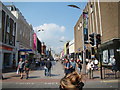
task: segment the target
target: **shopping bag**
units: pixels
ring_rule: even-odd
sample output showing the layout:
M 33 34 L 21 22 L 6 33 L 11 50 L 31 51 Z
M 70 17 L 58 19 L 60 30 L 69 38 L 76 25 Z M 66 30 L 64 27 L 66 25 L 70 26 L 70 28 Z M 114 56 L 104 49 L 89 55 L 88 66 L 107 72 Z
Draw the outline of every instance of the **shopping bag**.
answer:
M 45 67 L 44 65 L 44 69 L 47 69 L 46 65 Z
M 16 74 L 19 74 L 19 70 L 18 68 Z

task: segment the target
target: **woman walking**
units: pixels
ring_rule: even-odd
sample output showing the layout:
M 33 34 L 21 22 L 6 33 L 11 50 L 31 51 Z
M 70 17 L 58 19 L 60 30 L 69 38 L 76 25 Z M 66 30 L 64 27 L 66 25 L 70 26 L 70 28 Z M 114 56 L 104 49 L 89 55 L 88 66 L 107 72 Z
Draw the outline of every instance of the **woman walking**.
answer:
M 24 79 L 23 78 L 24 66 L 25 64 L 22 58 L 20 58 L 20 59 L 17 70 L 19 70 L 21 76 L 20 79 Z

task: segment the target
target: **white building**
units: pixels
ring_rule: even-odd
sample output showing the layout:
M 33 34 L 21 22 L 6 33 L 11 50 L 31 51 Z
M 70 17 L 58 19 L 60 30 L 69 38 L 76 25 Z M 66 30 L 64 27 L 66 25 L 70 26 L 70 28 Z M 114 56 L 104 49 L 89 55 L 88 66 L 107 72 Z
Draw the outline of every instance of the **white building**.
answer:
M 70 57 L 72 57 L 73 59 L 75 51 L 74 46 L 74 40 L 73 40 L 69 42 L 69 53 Z

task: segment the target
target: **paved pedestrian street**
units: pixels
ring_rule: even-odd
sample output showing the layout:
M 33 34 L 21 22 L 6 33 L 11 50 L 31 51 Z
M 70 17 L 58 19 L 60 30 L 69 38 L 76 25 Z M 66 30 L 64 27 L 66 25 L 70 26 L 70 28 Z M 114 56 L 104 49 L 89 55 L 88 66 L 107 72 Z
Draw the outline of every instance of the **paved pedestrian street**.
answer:
M 42 68 L 38 68 L 38 69 L 34 71 L 30 71 L 29 79 L 27 80 L 26 81 L 25 76 L 24 74 L 24 78 L 21 80 L 19 75 L 16 74 L 16 72 L 10 74 L 10 72 L 8 76 L 6 72 L 5 76 L 4 74 L 5 80 L 2 81 L 2 88 L 58 88 L 59 86 L 59 82 L 62 77 L 64 77 L 64 72 L 63 67 L 60 62 L 56 63 L 52 68 L 51 73 L 51 77 L 44 76 L 44 70 L 42 66 Z
M 5 79 L 3 80 L 2 81 L 2 88 L 42 88 L 40 89 L 45 88 L 59 88 L 59 83 L 61 78 L 64 77 L 64 73 L 63 66 L 60 62 L 56 62 L 56 64 L 52 67 L 51 76 L 51 77 L 44 76 L 44 70 L 43 68 L 39 68 L 36 70 L 30 71 L 29 79 L 27 80 L 26 80 L 24 75 L 24 78 L 21 80 L 19 75 L 16 74 L 16 72 L 9 73 L 5 73 L 4 75 Z M 85 84 L 84 88 L 116 88 L 116 90 L 117 90 L 118 86 L 118 82 L 120 82 L 116 79 L 112 80 L 102 80 L 98 78 L 99 79 L 89 79 L 86 77 L 85 76 L 83 80 Z

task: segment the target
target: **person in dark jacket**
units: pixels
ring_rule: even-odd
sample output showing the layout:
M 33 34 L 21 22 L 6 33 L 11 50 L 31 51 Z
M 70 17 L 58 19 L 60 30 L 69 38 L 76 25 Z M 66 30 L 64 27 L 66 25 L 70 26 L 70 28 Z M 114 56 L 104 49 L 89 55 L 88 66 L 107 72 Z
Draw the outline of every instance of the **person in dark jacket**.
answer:
M 26 59 L 24 68 L 26 75 L 26 79 L 28 79 L 30 67 L 30 62 L 29 64 L 28 59 L 27 61 Z
M 65 75 L 69 74 L 70 72 L 71 74 L 71 70 L 72 66 L 68 59 L 65 59 L 64 68 Z
M 47 76 L 51 76 L 51 70 L 52 64 L 49 58 L 48 58 L 45 64 L 45 65 L 47 69 Z

